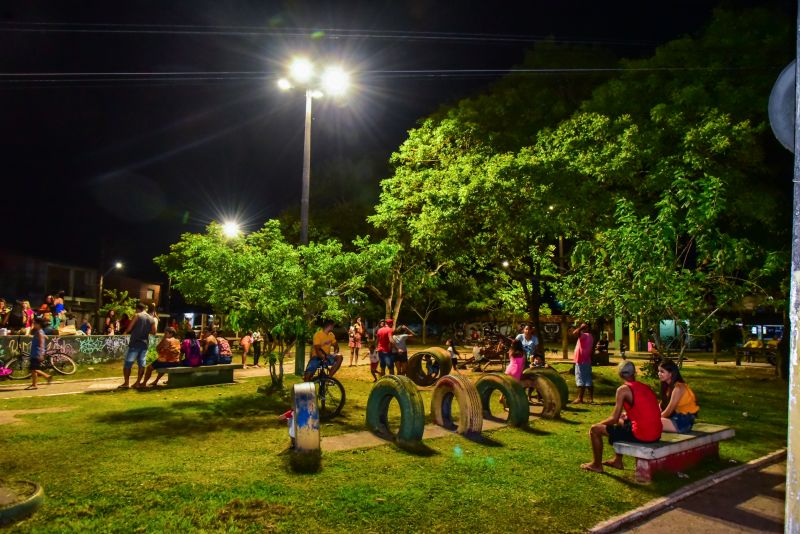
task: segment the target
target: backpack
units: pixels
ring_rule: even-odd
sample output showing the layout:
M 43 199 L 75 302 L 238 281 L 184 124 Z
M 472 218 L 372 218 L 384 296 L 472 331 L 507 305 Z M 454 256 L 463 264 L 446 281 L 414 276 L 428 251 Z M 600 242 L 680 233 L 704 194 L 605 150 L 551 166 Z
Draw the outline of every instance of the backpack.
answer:
M 217 339 L 219 350 L 219 357 L 231 357 L 232 353 L 230 345 L 227 339 L 223 337 L 217 337 Z

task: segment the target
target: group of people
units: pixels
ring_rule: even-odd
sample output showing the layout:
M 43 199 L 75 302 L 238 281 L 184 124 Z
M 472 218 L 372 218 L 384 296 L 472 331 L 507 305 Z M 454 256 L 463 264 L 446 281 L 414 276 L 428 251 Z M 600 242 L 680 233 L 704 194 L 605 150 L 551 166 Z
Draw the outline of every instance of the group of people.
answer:
M 166 326 L 163 337 L 156 347 L 157 359 L 147 366 L 146 361 L 150 335 L 155 335 L 157 327 L 157 318 L 147 312 L 147 306 L 140 302 L 136 307 L 136 312 L 123 333 L 130 336 L 128 348 L 123 367 L 123 383 L 117 388 L 122 389 L 132 388 L 136 389 L 148 386 L 148 382 L 154 371 L 157 376 L 150 386 L 157 386 L 165 368 L 180 366 L 197 367 L 203 365 L 231 364 L 233 355 L 229 341 L 215 329 L 211 327 L 204 329 L 199 340 L 194 330 L 190 329 L 185 330 L 182 341 L 178 341 L 177 330 L 172 326 Z M 137 377 L 134 383 L 129 384 L 134 363 L 137 365 Z
M 47 295 L 42 303 L 37 309 L 33 309 L 29 300 L 19 300 L 11 306 L 4 298 L 0 298 L 0 329 L 4 334 L 15 333 L 23 335 L 31 335 L 36 320 L 40 320 L 43 326 L 43 331 L 47 335 L 57 333 L 59 329 L 68 326 L 77 327 L 75 315 L 66 310 L 64 298 L 65 292 L 61 291 L 53 295 Z

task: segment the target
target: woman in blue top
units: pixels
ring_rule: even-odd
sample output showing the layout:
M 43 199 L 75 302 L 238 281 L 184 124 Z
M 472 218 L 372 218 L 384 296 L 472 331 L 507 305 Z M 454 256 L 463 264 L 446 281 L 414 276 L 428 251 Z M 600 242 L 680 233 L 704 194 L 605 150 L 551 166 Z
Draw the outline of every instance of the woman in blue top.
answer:
M 46 379 L 48 384 L 52 381 L 52 376 L 41 371 L 41 365 L 45 354 L 47 338 L 43 331 L 44 325 L 44 320 L 40 318 L 35 320 L 33 329 L 31 333 L 33 337 L 31 344 L 30 357 L 29 361 L 30 365 L 32 384 L 25 389 L 32 390 L 38 389 L 37 384 L 38 376 L 42 376 Z
M 535 335 L 533 326 L 529 324 L 524 327 L 523 332 L 518 335 L 515 339 L 521 342 L 525 355 L 525 367 L 527 368 L 529 363 L 532 363 L 533 356 L 537 353 L 539 342 L 538 337 Z

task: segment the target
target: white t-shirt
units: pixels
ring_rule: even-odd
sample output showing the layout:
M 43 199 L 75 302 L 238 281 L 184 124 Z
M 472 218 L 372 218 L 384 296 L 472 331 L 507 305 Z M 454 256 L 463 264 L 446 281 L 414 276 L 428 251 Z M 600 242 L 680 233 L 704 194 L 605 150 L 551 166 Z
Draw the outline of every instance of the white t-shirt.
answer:
M 377 350 L 374 350 L 369 352 L 369 359 L 371 363 L 377 363 L 379 362 L 379 358 Z
M 524 333 L 520 333 L 515 339 L 521 341 L 526 357 L 530 357 L 534 352 L 535 348 L 539 343 L 537 335 L 532 335 L 530 340 L 526 340 Z
M 408 334 L 400 334 L 394 336 L 394 342 L 399 352 L 407 352 L 406 341 L 408 337 Z

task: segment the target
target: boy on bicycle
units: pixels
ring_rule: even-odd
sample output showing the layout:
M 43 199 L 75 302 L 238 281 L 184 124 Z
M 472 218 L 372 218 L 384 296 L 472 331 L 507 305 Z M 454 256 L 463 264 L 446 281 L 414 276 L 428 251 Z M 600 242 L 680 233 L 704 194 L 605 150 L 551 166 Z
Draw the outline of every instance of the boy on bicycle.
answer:
M 313 345 L 311 357 L 305 370 L 303 378 L 306 382 L 310 381 L 313 376 L 322 364 L 323 360 L 330 366 L 329 374 L 332 378 L 342 364 L 343 358 L 339 352 L 339 348 L 335 336 L 332 332 L 334 325 L 334 321 L 330 320 L 325 320 L 321 329 L 316 332 L 313 337 Z

